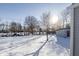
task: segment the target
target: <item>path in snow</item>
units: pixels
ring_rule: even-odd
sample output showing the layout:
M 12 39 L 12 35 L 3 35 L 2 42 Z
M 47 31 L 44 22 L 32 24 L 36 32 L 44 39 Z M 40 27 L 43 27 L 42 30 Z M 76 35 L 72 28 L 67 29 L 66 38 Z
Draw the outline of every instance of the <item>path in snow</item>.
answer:
M 43 39 L 46 39 L 44 43 L 41 45 L 39 49 L 34 52 L 33 52 L 29 54 L 25 54 L 24 56 L 31 55 L 32 54 L 34 56 L 38 56 L 40 52 L 40 51 L 44 46 L 47 42 L 47 39 L 45 38 Z M 51 35 L 48 36 L 51 37 Z

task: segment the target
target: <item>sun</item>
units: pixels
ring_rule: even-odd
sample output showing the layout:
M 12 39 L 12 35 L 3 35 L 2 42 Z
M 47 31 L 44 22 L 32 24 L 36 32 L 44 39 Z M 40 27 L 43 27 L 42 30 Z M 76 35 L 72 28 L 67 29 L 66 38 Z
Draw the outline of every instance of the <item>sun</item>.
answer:
M 52 24 L 56 24 L 58 21 L 58 15 L 53 15 L 50 20 L 51 25 Z

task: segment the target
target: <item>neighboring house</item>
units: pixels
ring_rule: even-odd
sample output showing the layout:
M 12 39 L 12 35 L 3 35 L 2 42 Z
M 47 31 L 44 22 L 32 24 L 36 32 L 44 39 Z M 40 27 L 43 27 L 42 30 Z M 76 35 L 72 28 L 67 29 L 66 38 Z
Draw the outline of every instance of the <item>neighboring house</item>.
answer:
M 56 31 L 56 35 L 58 36 L 65 37 L 69 37 L 70 35 L 70 29 L 68 28 L 62 28 L 64 29 L 60 29 Z

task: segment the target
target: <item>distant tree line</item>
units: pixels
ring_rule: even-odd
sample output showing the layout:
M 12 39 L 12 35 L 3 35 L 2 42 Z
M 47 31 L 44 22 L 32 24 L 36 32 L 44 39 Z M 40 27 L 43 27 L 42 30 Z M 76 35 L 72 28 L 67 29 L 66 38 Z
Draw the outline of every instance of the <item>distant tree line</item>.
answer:
M 0 23 L 0 33 L 15 33 L 24 32 L 24 36 L 28 31 L 28 34 L 35 34 L 35 32 L 38 32 L 40 34 L 45 32 L 47 36 L 48 39 L 48 34 L 51 33 L 55 33 L 55 29 L 56 30 L 53 26 L 50 28 L 50 23 L 49 22 L 51 13 L 50 15 L 50 12 L 46 12 L 42 14 L 41 17 L 41 21 L 38 21 L 36 17 L 32 16 L 26 16 L 25 18 L 24 25 L 21 24 L 16 22 L 12 22 L 8 24 L 7 22 L 7 24 L 3 23 Z M 65 26 L 68 28 L 70 28 L 70 25 L 68 24 Z M 1 21 L 1 20 L 0 19 L 0 21 Z M 41 25 L 40 26 L 40 24 L 41 24 Z M 42 28 L 43 27 L 45 28 Z
M 37 20 L 37 18 L 33 16 L 28 16 L 25 18 L 24 25 L 21 25 L 20 23 L 14 22 L 9 23 L 11 24 L 0 23 L 0 32 L 29 32 L 33 34 L 34 31 L 45 31 L 49 30 L 48 27 L 49 27 L 48 23 L 49 19 L 49 14 L 44 14 L 43 12 L 43 15 L 41 17 L 42 21 L 41 22 Z M 43 30 L 39 24 L 43 24 L 44 28 L 45 27 L 47 28 Z

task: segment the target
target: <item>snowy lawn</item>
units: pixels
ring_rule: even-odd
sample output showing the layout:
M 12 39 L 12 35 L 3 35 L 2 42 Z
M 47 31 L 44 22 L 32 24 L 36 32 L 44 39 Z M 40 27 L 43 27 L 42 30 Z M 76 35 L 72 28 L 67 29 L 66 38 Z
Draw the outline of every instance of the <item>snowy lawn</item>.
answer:
M 61 37 L 54 35 L 50 38 L 49 39 L 49 40 L 46 44 L 42 49 L 43 50 L 41 50 L 39 55 L 42 56 L 47 56 L 45 55 L 50 56 L 66 56 L 70 55 L 70 39 L 68 38 Z
M 69 45 L 70 47 L 69 43 L 70 45 L 70 39 L 68 38 L 59 37 L 55 35 L 51 35 L 53 36 L 49 35 L 49 39 L 50 40 L 46 41 L 46 35 L 31 35 L 29 36 L 24 36 L 10 37 L 0 37 L 0 56 L 46 56 L 61 55 L 69 55 L 70 50 Z

